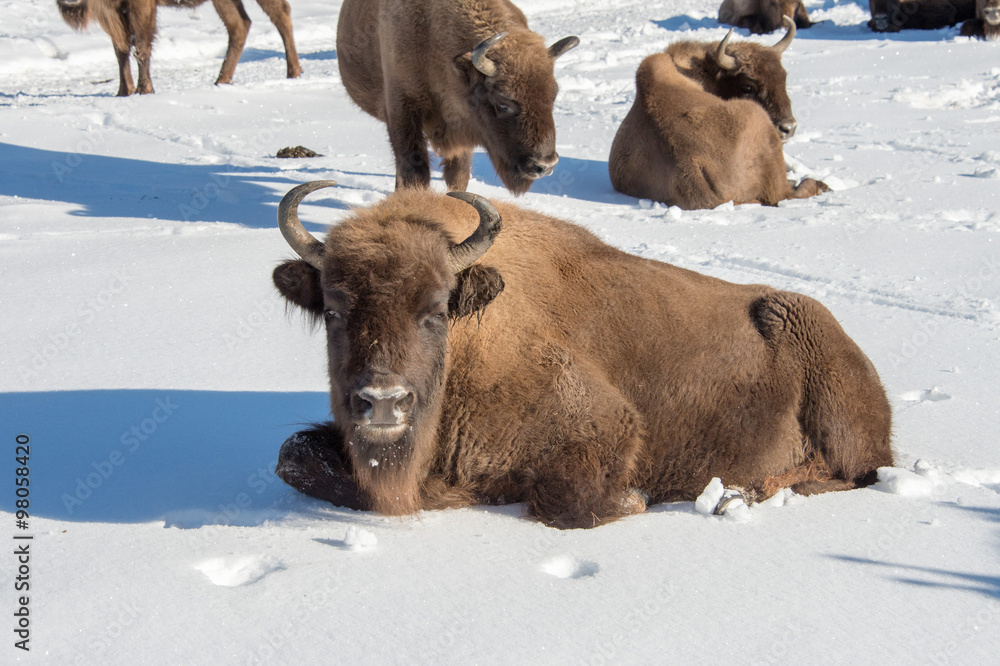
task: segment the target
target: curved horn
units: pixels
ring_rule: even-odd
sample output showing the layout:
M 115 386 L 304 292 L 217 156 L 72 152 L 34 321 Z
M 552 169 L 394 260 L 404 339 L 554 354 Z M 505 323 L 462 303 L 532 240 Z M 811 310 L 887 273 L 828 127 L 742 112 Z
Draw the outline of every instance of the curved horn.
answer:
M 472 65 L 487 77 L 495 76 L 496 72 L 496 64 L 486 57 L 486 52 L 497 43 L 507 36 L 508 32 L 504 31 L 486 39 L 476 46 L 471 55 Z
M 502 220 L 495 208 L 488 200 L 480 196 L 462 191 L 448 192 L 448 196 L 467 202 L 479 212 L 480 218 L 479 226 L 471 235 L 459 244 L 452 246 L 449 252 L 451 267 L 454 273 L 458 273 L 471 265 L 490 248 L 502 227 Z
M 549 58 L 554 59 L 558 58 L 563 54 L 579 45 L 580 41 L 578 37 L 574 36 L 570 36 L 562 39 L 551 45 L 548 50 Z
M 779 55 L 785 51 L 791 43 L 795 36 L 796 32 L 796 26 L 794 20 L 784 14 L 782 18 L 786 28 L 786 34 L 772 47 Z
M 323 244 L 311 234 L 305 230 L 297 215 L 297 208 L 304 197 L 316 190 L 336 185 L 336 181 L 326 180 L 319 180 L 302 184 L 297 186 L 284 195 L 279 204 L 277 216 L 280 230 L 286 241 L 299 256 L 316 269 L 322 270 Z
M 720 43 L 715 54 L 715 60 L 721 69 L 728 71 L 733 71 L 737 66 L 734 58 L 730 55 L 725 53 L 725 49 L 731 36 L 733 33 L 734 29 L 730 29 L 730 30 L 725 37 Z

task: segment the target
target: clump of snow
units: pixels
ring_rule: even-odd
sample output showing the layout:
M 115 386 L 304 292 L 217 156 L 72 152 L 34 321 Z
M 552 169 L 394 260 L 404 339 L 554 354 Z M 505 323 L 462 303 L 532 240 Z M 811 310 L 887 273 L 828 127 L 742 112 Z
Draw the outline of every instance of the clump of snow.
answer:
M 205 574 L 213 584 L 228 587 L 236 587 L 251 584 L 261 579 L 268 574 L 283 568 L 281 564 L 266 557 L 252 556 L 242 556 L 234 558 L 214 557 L 197 564 L 195 568 Z
M 541 565 L 541 570 L 546 573 L 555 577 L 565 579 L 569 578 L 574 579 L 594 576 L 599 572 L 600 568 L 596 562 L 586 561 L 580 560 L 567 555 L 559 555 L 543 562 Z
M 706 515 L 710 515 L 714 512 L 725 492 L 725 489 L 720 478 L 714 477 L 709 483 L 695 502 L 695 510 L 699 513 Z
M 927 477 L 902 469 L 893 467 L 882 467 L 877 470 L 878 476 L 878 481 L 873 487 L 884 492 L 909 497 L 926 497 L 932 494 L 936 484 Z
M 372 532 L 359 526 L 352 525 L 347 527 L 344 539 L 344 546 L 350 550 L 357 551 L 368 550 L 374 548 L 378 542 L 376 535 Z

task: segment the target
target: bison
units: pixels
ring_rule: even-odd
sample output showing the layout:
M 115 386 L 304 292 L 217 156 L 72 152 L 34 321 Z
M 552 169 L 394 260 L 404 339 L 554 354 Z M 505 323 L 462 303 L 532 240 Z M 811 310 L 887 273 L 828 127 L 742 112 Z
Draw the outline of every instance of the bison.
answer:
M 878 467 L 892 464 L 890 406 L 875 369 L 829 311 L 809 297 L 757 285 L 738 285 L 618 251 L 579 226 L 510 204 L 496 204 L 463 191 L 446 196 L 428 189 L 403 189 L 370 208 L 354 210 L 320 241 L 304 230 L 296 211 L 304 195 L 336 183 L 321 181 L 296 186 L 282 199 L 278 212 L 280 231 L 301 259 L 285 261 L 273 271 L 274 284 L 288 302 L 301 308 L 325 328 L 333 421 L 292 436 L 281 447 L 276 473 L 292 487 L 335 504 L 393 515 L 473 504 L 526 503 L 528 514 L 547 525 L 563 528 L 594 527 L 664 501 L 693 500 L 714 476 L 741 489 L 752 502 L 789 485 L 804 494 L 861 487 L 876 481 Z
M 579 43 L 578 37 L 565 37 L 547 48 L 539 35 L 529 30 L 523 13 L 507 0 L 345 0 L 340 13 L 337 41 L 338 65 L 347 93 L 361 109 L 386 123 L 396 166 L 396 187 L 428 187 L 430 180 L 429 144 L 442 159 L 444 179 L 449 190 L 465 190 L 469 181 L 473 148 L 483 145 L 504 185 L 515 195 L 526 192 L 535 180 L 551 173 L 557 161 L 553 108 L 558 88 L 553 74 L 554 60 Z
M 793 135 L 797 126 L 785 87 L 786 73 L 781 64 L 781 55 L 794 38 L 796 27 L 790 18 L 784 17 L 788 31 L 776 45 L 769 47 L 750 42 L 729 45 L 732 29 L 719 44 L 685 41 L 674 43 L 665 51 L 645 58 L 636 73 L 637 98 L 615 135 L 609 158 L 609 171 L 613 187 L 622 193 L 688 209 L 713 208 L 727 201 L 776 205 L 784 199 L 809 197 L 829 190 L 825 184 L 808 177 L 796 186 L 787 179 L 782 143 Z
M 960 34 L 964 36 L 979 37 L 989 40 L 1000 40 L 1000 0 L 976 0 L 975 18 L 965 21 L 961 27 Z
M 161 6 L 190 8 L 203 4 L 206 0 L 57 0 L 62 17 L 74 29 L 83 30 L 91 20 L 95 20 L 111 38 L 119 66 L 119 96 L 126 96 L 136 92 L 143 94 L 154 92 L 150 76 L 150 59 L 156 32 L 156 7 Z M 213 5 L 226 27 L 229 39 L 227 51 L 216 84 L 230 83 L 245 42 L 251 22 L 245 11 L 241 0 L 213 0 Z M 277 28 L 284 43 L 288 78 L 298 77 L 301 72 L 293 36 L 289 3 L 285 0 L 256 0 Z M 133 47 L 138 69 L 138 86 L 133 84 L 129 57 Z
M 755 34 L 771 33 L 784 25 L 782 17 L 787 16 L 793 19 L 797 28 L 808 28 L 813 25 L 801 0 L 723 0 L 718 17 L 720 23 L 748 29 Z
M 875 32 L 896 32 L 906 29 L 934 30 L 955 25 L 960 22 L 975 17 L 976 0 L 869 0 L 872 18 L 867 25 Z

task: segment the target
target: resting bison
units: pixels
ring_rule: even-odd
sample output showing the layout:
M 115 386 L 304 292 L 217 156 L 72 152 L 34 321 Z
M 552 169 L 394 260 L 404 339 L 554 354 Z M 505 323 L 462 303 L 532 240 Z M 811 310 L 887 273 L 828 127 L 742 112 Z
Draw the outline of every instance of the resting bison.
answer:
M 955 25 L 964 20 L 973 18 L 975 13 L 975 0 L 869 0 L 872 18 L 867 25 L 875 32 L 895 32 L 906 29 L 934 30 Z
M 294 488 L 336 504 L 394 515 L 479 503 L 525 502 L 530 516 L 559 528 L 596 526 L 658 502 L 695 499 L 714 475 L 759 499 L 787 484 L 805 494 L 872 484 L 879 466 L 891 465 L 890 408 L 874 367 L 823 306 L 806 296 L 757 285 L 737 285 L 618 251 L 578 226 L 509 204 L 495 206 L 474 194 L 452 193 L 478 210 L 456 200 L 429 190 L 406 189 L 332 227 L 323 244 L 303 229 L 295 210 L 305 194 L 334 183 L 323 181 L 296 186 L 281 202 L 278 221 L 284 236 L 301 258 L 277 266 L 272 279 L 283 297 L 325 324 L 333 422 L 295 435 L 282 446 L 276 473 Z
M 539 35 L 529 30 L 523 13 L 507 0 L 344 0 L 338 26 L 337 49 L 341 77 L 351 98 L 366 112 L 386 123 L 396 166 L 396 187 L 427 187 L 431 181 L 427 142 L 443 160 L 444 179 L 450 190 L 465 190 L 470 176 L 473 148 L 483 145 L 504 185 L 514 194 L 524 194 L 536 179 L 550 174 L 557 161 L 553 107 L 558 88 L 553 73 L 554 60 L 580 42 L 576 37 L 566 37 L 547 48 Z
M 785 86 L 786 74 L 779 57 L 795 36 L 794 22 L 785 16 L 788 32 L 773 48 L 750 42 L 728 45 L 732 31 L 719 44 L 684 41 L 672 44 L 665 52 L 649 56 L 641 64 L 636 73 L 637 97 L 614 138 L 609 159 L 609 170 L 613 187 L 622 193 L 688 209 L 712 208 L 727 202 L 775 205 L 785 199 L 810 197 L 830 189 L 823 182 L 806 178 L 796 186 L 787 179 L 782 144 L 795 133 L 796 125 Z
M 771 33 L 784 25 L 782 16 L 787 16 L 793 19 L 797 28 L 808 28 L 813 25 L 801 0 L 723 0 L 719 10 L 718 19 L 720 23 L 748 29 L 755 34 Z
M 960 33 L 964 36 L 980 37 L 990 40 L 1000 40 L 1000 0 L 976 0 L 975 18 L 967 21 L 962 25 Z
M 126 96 L 136 92 L 142 94 L 154 92 L 150 76 L 150 59 L 156 32 L 156 7 L 161 6 L 190 8 L 203 4 L 206 0 L 56 0 L 63 18 L 73 29 L 83 30 L 91 20 L 96 21 L 111 38 L 119 66 L 119 96 Z M 226 27 L 229 37 L 228 49 L 216 84 L 230 83 L 245 42 L 251 22 L 245 11 L 241 0 L 213 0 L 213 5 Z M 256 0 L 277 28 L 284 43 L 288 78 L 296 78 L 301 72 L 293 36 L 289 3 L 285 0 Z M 129 56 L 133 47 L 138 68 L 138 87 L 133 85 Z

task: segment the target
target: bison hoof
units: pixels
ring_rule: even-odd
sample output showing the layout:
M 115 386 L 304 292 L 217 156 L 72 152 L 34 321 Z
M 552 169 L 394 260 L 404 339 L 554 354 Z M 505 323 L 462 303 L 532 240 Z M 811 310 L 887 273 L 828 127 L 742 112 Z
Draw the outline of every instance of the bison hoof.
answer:
M 645 512 L 647 508 L 648 496 L 645 492 L 637 489 L 629 489 L 624 495 L 621 501 L 622 508 L 625 515 L 639 514 Z

